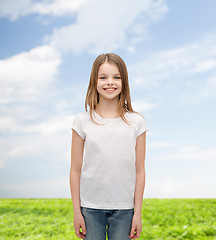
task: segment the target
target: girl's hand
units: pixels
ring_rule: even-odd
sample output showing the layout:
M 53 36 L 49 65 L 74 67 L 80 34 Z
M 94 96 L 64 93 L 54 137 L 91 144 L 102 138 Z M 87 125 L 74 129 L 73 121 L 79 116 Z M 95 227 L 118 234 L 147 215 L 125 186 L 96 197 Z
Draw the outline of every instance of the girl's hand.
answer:
M 82 239 L 86 238 L 85 237 L 86 232 L 85 223 L 83 216 L 81 213 L 77 213 L 79 214 L 74 214 L 74 227 L 77 238 L 78 237 Z M 82 232 L 80 232 L 80 227 L 82 230 Z
M 134 214 L 132 221 L 132 225 L 131 230 L 129 237 L 129 238 L 133 239 L 137 239 L 141 236 L 140 235 L 142 229 L 142 225 L 141 214 Z

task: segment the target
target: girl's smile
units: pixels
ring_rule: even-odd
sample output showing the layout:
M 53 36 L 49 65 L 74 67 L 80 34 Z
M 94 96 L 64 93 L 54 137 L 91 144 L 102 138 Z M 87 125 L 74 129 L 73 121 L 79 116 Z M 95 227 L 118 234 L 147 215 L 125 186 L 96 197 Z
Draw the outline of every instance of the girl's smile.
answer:
M 113 92 L 117 89 L 115 88 L 105 88 L 104 90 L 107 92 Z

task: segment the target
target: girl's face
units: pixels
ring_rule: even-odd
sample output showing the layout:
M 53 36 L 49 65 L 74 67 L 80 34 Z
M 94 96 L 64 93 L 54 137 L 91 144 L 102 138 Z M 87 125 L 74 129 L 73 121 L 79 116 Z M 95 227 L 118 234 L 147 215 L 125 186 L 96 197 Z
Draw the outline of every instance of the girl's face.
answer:
M 117 67 L 113 64 L 106 62 L 99 66 L 98 75 L 97 89 L 100 98 L 111 99 L 109 100 L 116 98 L 121 93 L 122 89 L 122 82 L 120 73 Z

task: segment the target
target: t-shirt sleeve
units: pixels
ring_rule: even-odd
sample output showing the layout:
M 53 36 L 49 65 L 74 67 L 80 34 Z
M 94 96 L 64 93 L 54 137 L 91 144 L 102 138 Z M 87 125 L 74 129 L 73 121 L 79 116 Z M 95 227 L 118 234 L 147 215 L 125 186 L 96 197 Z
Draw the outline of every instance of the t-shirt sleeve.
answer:
M 148 131 L 148 129 L 146 124 L 145 117 L 144 119 L 141 115 L 139 119 L 138 118 L 136 133 L 136 137 L 137 137 L 143 133 L 143 132 Z
M 72 128 L 70 129 L 74 129 L 85 141 L 85 137 L 86 137 L 84 132 L 83 130 L 82 119 L 80 114 L 77 114 L 74 118 L 72 125 Z

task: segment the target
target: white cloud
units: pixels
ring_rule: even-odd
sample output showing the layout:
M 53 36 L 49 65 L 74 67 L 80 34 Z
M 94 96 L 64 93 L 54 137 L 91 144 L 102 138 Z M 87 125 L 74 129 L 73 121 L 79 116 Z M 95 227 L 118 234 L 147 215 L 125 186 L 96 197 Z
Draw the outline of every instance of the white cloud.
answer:
M 141 93 L 144 91 L 146 92 L 145 102 L 154 102 L 156 108 L 164 105 L 176 107 L 178 106 L 196 104 L 201 102 L 206 99 L 213 98 L 215 99 L 216 95 L 216 34 L 212 34 L 206 36 L 195 43 L 176 48 L 155 52 L 157 53 L 148 54 L 148 59 L 141 59 L 128 66 L 131 78 L 131 86 Z
M 55 155 L 55 157 L 59 156 L 59 159 L 65 160 L 69 160 L 69 153 L 66 159 L 65 153 L 70 146 L 71 130 L 71 126 L 73 119 L 73 115 L 67 115 L 69 116 L 52 117 L 36 123 L 26 122 L 28 123 L 19 121 L 20 118 L 14 119 L 7 117 L 0 117 L 0 130 L 2 134 L 8 134 L 8 136 L 4 138 L 0 138 L 1 151 L 0 154 L 0 167 L 4 167 L 6 163 L 12 159 L 17 159 L 36 156 L 43 154 L 51 154 Z
M 25 117 L 22 118 L 18 116 L 16 119 L 11 117 L 1 117 L 0 120 L 0 129 L 1 133 L 6 133 L 6 132 L 14 134 L 20 134 L 18 133 L 29 134 L 40 134 L 40 137 L 45 137 L 48 135 L 54 136 L 61 133 L 65 131 L 66 129 L 67 123 L 70 130 L 70 120 L 71 122 L 73 118 L 74 117 L 70 115 L 68 116 L 64 116 L 60 115 L 62 116 L 49 117 L 48 119 L 44 119 L 43 121 L 34 123 L 30 122 L 22 122 Z
M 159 142 L 155 142 L 149 143 L 149 147 L 152 148 L 162 148 L 166 147 L 169 148 L 181 145 L 181 143 L 175 142 L 168 142 L 163 141 Z
M 18 54 L 14 56 L 0 61 L 0 82 L 1 86 L 0 93 L 0 103 L 9 103 L 13 102 L 22 101 L 37 100 L 37 97 L 42 93 L 47 90 L 48 86 L 56 80 L 56 76 L 58 72 L 58 68 L 61 62 L 60 54 L 51 47 L 46 45 L 39 47 L 37 47 L 28 52 L 23 52 Z
M 0 131 L 3 135 L 0 139 L 1 150 L 0 155 L 0 167 L 2 168 L 6 167 L 6 163 L 12 159 L 17 159 L 28 156 L 30 157 L 49 153 L 48 149 L 52 146 L 59 146 L 54 149 L 64 149 L 62 152 L 54 154 L 59 156 L 66 151 L 64 144 L 66 122 L 68 122 L 68 129 L 70 129 L 70 116 L 64 118 L 61 114 L 61 118 L 51 117 L 42 121 L 37 119 L 44 118 L 44 113 L 40 107 L 43 107 L 49 104 L 50 99 L 56 95 L 55 83 L 61 61 L 61 55 L 55 50 L 52 47 L 44 45 L 33 49 L 28 52 L 24 52 L 3 60 L 0 60 L 0 83 L 1 87 L 0 92 L 0 100 L 1 106 L 0 111 L 1 115 L 0 120 Z M 65 105 L 63 102 L 58 102 L 56 111 L 62 111 Z M 61 143 L 58 142 L 62 137 Z
M 133 101 L 133 107 L 137 112 L 148 111 L 154 109 L 156 107 L 155 104 L 147 102 L 148 101 L 143 100 L 139 99 L 141 100 L 137 100 Z
M 19 129 L 18 130 L 19 132 L 34 133 L 39 133 L 41 137 L 44 137 L 48 135 L 54 136 L 62 133 L 71 128 L 69 127 L 72 120 L 72 116 L 58 116 L 56 117 L 51 117 L 48 119 L 41 122 L 38 122 L 34 124 L 32 124 L 28 126 L 23 126 Z M 67 127 L 68 125 L 68 129 Z
M 79 53 L 86 50 L 90 53 L 97 54 L 106 51 L 108 52 L 124 46 L 126 43 L 127 34 L 131 33 L 133 34 L 137 34 L 136 38 L 139 37 L 138 41 L 143 40 L 146 36 L 146 29 L 151 22 L 160 19 L 169 10 L 163 0 L 158 1 L 148 0 L 140 0 L 135 2 L 131 0 L 124 1 L 122 0 L 119 1 L 109 0 L 102 1 L 98 0 L 93 0 L 87 2 L 80 7 L 77 13 L 77 22 L 73 24 L 55 30 L 52 36 L 46 36 L 46 41 L 56 48 L 63 51 L 70 50 L 74 53 Z M 125 46 L 130 51 L 134 51 L 130 43 L 129 47 Z M 139 25 L 138 29 L 135 28 Z
M 113 51 L 120 47 L 125 47 L 129 52 L 133 52 L 137 43 L 149 37 L 148 28 L 149 24 L 153 23 L 159 20 L 168 12 L 168 8 L 164 0 L 139 0 L 135 2 L 132 0 L 122 0 L 118 1 L 110 0 L 106 0 L 102 1 L 98 0 L 59 0 L 34 2 L 30 0 L 23 0 L 12 2 L 4 0 L 0 2 L 0 17 L 8 17 L 12 20 L 18 19 L 19 17 L 37 13 L 39 17 L 45 15 L 63 16 L 67 15 L 72 16 L 75 12 L 77 15 L 77 22 L 68 26 L 65 26 L 59 29 L 55 29 L 51 36 L 46 36 L 45 39 L 48 45 L 52 45 L 55 49 L 66 50 L 70 50 L 74 53 L 80 53 L 86 50 L 90 53 L 97 54 L 103 51 Z M 46 24 L 47 20 L 42 19 L 40 21 Z
M 206 83 L 201 89 L 200 87 L 199 94 L 200 98 L 203 99 L 208 98 L 212 98 L 210 97 L 215 98 L 216 96 L 216 75 L 213 76 L 209 78 L 207 78 Z
M 55 0 L 51 2 L 44 1 L 33 4 L 32 5 L 29 11 L 29 13 L 37 13 L 43 15 L 48 15 L 61 16 L 73 13 L 78 10 L 81 5 L 87 1 L 88 0 Z
M 201 149 L 196 146 L 183 146 L 175 151 L 167 154 L 161 154 L 155 157 L 155 160 L 166 161 L 207 161 L 214 162 L 216 158 L 216 148 L 211 148 Z M 176 146 L 172 144 L 171 144 L 170 146 Z M 160 145 L 155 145 L 158 147 L 160 147 Z M 154 144 L 153 147 L 155 147 Z
M 21 0 L 15 1 L 1 0 L 0 3 L 0 17 L 8 17 L 11 21 L 15 20 L 21 16 L 23 16 L 27 14 L 28 10 L 31 6 L 31 0 Z
M 48 180 L 44 180 L 26 181 L 21 183 L 1 184 L 1 193 L 0 197 L 3 198 L 60 198 L 58 197 L 65 198 L 70 198 L 70 194 L 69 175 L 69 170 L 68 172 L 68 177 L 59 179 Z
M 144 192 L 144 198 L 215 198 L 216 196 L 215 191 L 211 190 L 214 189 L 214 182 L 210 179 L 203 177 L 202 178 L 200 173 L 200 176 L 192 177 L 188 179 L 185 179 L 185 175 L 182 179 L 177 180 L 170 177 L 164 177 L 163 179 L 157 180 L 150 178 L 151 179 L 146 179 L 146 184 Z
M 168 81 L 177 84 L 177 80 L 173 80 L 180 76 L 189 76 L 216 69 L 216 35 L 211 35 L 196 43 L 169 50 L 164 50 L 153 54 L 147 59 L 137 62 L 130 66 L 131 74 L 135 77 L 133 82 L 137 87 L 141 87 L 147 89 L 156 88 L 160 89 L 163 84 L 164 87 L 164 81 Z M 187 78 L 184 82 L 181 78 L 181 83 L 187 82 Z
M 88 0 L 54 0 L 50 1 L 44 0 L 39 2 L 35 2 L 31 0 L 23 0 L 13 1 L 1 0 L 0 3 L 0 17 L 7 17 L 12 21 L 16 20 L 20 17 L 26 16 L 30 14 L 48 15 L 61 16 L 74 14 L 79 8 L 82 4 L 86 2 Z

